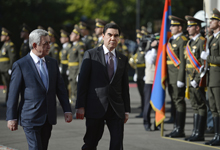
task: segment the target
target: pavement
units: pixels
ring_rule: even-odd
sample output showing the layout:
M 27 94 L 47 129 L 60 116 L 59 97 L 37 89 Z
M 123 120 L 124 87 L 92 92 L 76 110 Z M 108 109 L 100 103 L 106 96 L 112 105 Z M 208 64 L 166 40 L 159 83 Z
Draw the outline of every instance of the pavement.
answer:
M 124 134 L 124 150 L 209 150 L 220 149 L 220 146 L 216 147 L 204 145 L 204 142 L 212 139 L 215 134 L 205 134 L 205 141 L 199 142 L 188 142 L 184 141 L 184 138 L 168 138 L 161 136 L 161 131 L 154 131 L 148 132 L 144 130 L 142 118 L 136 118 L 134 117 L 140 113 L 139 105 L 140 107 L 140 97 L 136 86 L 133 83 L 130 87 L 131 107 L 132 109 L 128 121 L 125 125 Z M 80 150 L 83 143 L 83 137 L 85 133 L 85 120 L 74 120 L 70 123 L 65 123 L 62 110 L 58 104 L 57 110 L 58 114 L 57 121 L 57 125 L 53 126 L 52 135 L 49 144 L 48 150 Z M 5 120 L 6 108 L 1 106 L 0 107 L 0 150 L 28 150 L 28 147 L 23 129 L 19 125 L 19 129 L 16 131 L 10 131 L 7 127 L 7 123 Z M 186 119 L 185 132 L 186 136 L 190 136 L 192 131 L 193 124 L 193 113 L 190 104 L 189 100 L 186 100 L 187 106 L 187 112 Z M 110 138 L 108 130 L 106 126 L 102 139 L 100 141 L 97 150 L 108 150 Z M 164 135 L 170 133 L 173 128 L 173 124 L 164 124 Z M 4 99 L 5 95 L 0 88 L 0 105 L 4 103 Z M 168 93 L 166 99 L 166 110 L 170 109 L 170 103 L 167 104 L 170 100 Z M 151 121 L 154 122 L 154 111 L 152 111 L 151 116 Z M 166 120 L 168 120 L 171 112 L 166 112 Z M 73 104 L 72 108 L 73 112 L 75 112 Z

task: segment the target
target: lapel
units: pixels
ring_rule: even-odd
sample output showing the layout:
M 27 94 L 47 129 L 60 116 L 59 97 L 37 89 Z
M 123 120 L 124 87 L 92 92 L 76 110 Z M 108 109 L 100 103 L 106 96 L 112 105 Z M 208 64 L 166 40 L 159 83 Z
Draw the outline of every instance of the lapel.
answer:
M 116 70 L 110 82 L 110 84 L 111 84 L 117 74 L 118 70 L 119 67 L 117 66 L 121 65 L 121 57 L 119 56 L 119 52 L 118 54 L 116 50 L 115 50 L 117 62 Z
M 51 79 L 52 81 L 51 75 L 52 75 L 51 71 L 52 73 L 52 67 L 50 62 L 48 58 L 49 57 L 45 57 L 46 64 L 48 73 L 48 85 L 47 83 L 48 87 L 47 91 L 48 91 L 50 87 L 50 83 L 52 82 Z
M 45 88 L 45 87 L 42 81 L 37 69 L 35 64 L 31 56 L 30 57 L 30 52 L 27 56 L 28 61 L 27 59 L 28 63 L 29 61 L 28 65 L 29 64 L 31 69 L 32 69 L 34 73 L 33 73 L 35 77 L 39 82 L 41 85 L 41 86 Z
M 104 51 L 102 45 L 101 46 L 97 48 L 97 54 L 99 62 L 103 65 L 103 69 L 105 76 L 109 79 L 108 75 L 106 62 L 105 59 Z

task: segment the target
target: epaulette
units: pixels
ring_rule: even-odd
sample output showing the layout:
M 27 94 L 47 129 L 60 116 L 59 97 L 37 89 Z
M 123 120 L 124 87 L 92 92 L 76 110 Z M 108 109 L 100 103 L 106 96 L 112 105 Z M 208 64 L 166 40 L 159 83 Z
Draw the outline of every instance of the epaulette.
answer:
M 93 39 L 92 36 L 88 36 L 88 39 L 91 40 Z
M 80 41 L 79 44 L 80 45 L 84 45 L 84 43 Z
M 181 38 L 185 41 L 187 41 L 187 38 L 185 36 L 181 36 Z
M 204 40 L 206 39 L 202 36 L 200 36 L 201 41 L 202 40 Z
M 15 44 L 12 42 L 10 42 L 10 46 L 13 46 Z
M 219 33 L 216 37 L 216 39 L 218 39 L 220 34 Z
M 70 43 L 66 46 L 69 48 L 73 45 Z
M 125 50 L 127 49 L 127 46 L 126 45 L 122 45 L 122 49 Z
M 52 44 L 56 47 L 59 47 L 57 43 Z

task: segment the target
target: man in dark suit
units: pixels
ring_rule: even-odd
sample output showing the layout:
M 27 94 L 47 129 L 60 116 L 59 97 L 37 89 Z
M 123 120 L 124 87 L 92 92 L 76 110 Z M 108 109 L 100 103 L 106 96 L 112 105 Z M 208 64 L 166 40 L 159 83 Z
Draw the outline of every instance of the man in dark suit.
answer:
M 46 150 L 48 146 L 49 139 L 51 135 L 52 125 L 56 125 L 56 94 L 58 98 L 63 109 L 66 122 L 72 122 L 72 117 L 71 108 L 68 100 L 68 96 L 66 88 L 59 71 L 58 64 L 56 60 L 52 58 L 47 56 L 50 48 L 50 39 L 47 31 L 40 29 L 36 29 L 30 33 L 29 40 L 29 44 L 31 52 L 25 56 L 14 63 L 12 68 L 12 72 L 8 98 L 7 105 L 7 114 L 8 128 L 13 131 L 18 129 L 18 124 L 22 126 L 26 135 L 27 141 L 29 146 L 29 150 Z M 19 93 L 21 96 L 20 104 L 19 101 Z M 18 103 L 19 103 L 19 106 L 17 109 Z
M 123 141 L 124 123 L 126 123 L 128 119 L 130 110 L 130 100 L 128 80 L 128 58 L 122 54 L 117 52 L 115 48 L 116 48 L 119 40 L 120 29 L 117 25 L 113 23 L 108 23 L 104 28 L 102 36 L 103 36 L 104 44 L 99 47 L 89 50 L 85 52 L 79 76 L 76 106 L 76 119 L 82 119 L 86 116 L 86 133 L 84 137 L 84 141 L 85 143 L 82 147 L 83 150 L 95 150 L 102 136 L 104 129 L 105 122 L 108 127 L 111 136 L 110 145 L 110 150 L 123 150 Z

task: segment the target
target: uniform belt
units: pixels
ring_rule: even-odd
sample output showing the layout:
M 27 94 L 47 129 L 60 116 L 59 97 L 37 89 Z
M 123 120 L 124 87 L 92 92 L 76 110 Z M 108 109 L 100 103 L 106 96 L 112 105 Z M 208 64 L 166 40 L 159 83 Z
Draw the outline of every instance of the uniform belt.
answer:
M 61 64 L 68 64 L 68 60 L 61 60 Z
M 170 60 L 166 61 L 168 66 L 169 65 L 175 64 Z
M 136 64 L 137 69 L 138 68 L 141 67 L 145 67 L 145 64 Z
M 220 67 L 220 64 L 214 64 L 210 63 L 209 66 L 215 67 L 219 66 L 217 67 Z
M 188 64 L 187 63 L 186 68 L 194 68 L 192 64 Z
M 70 62 L 69 61 L 68 66 L 78 66 L 79 64 L 79 62 Z
M 10 59 L 6 57 L 2 57 L 1 59 L 0 57 L 0 62 L 3 62 L 11 60 Z

